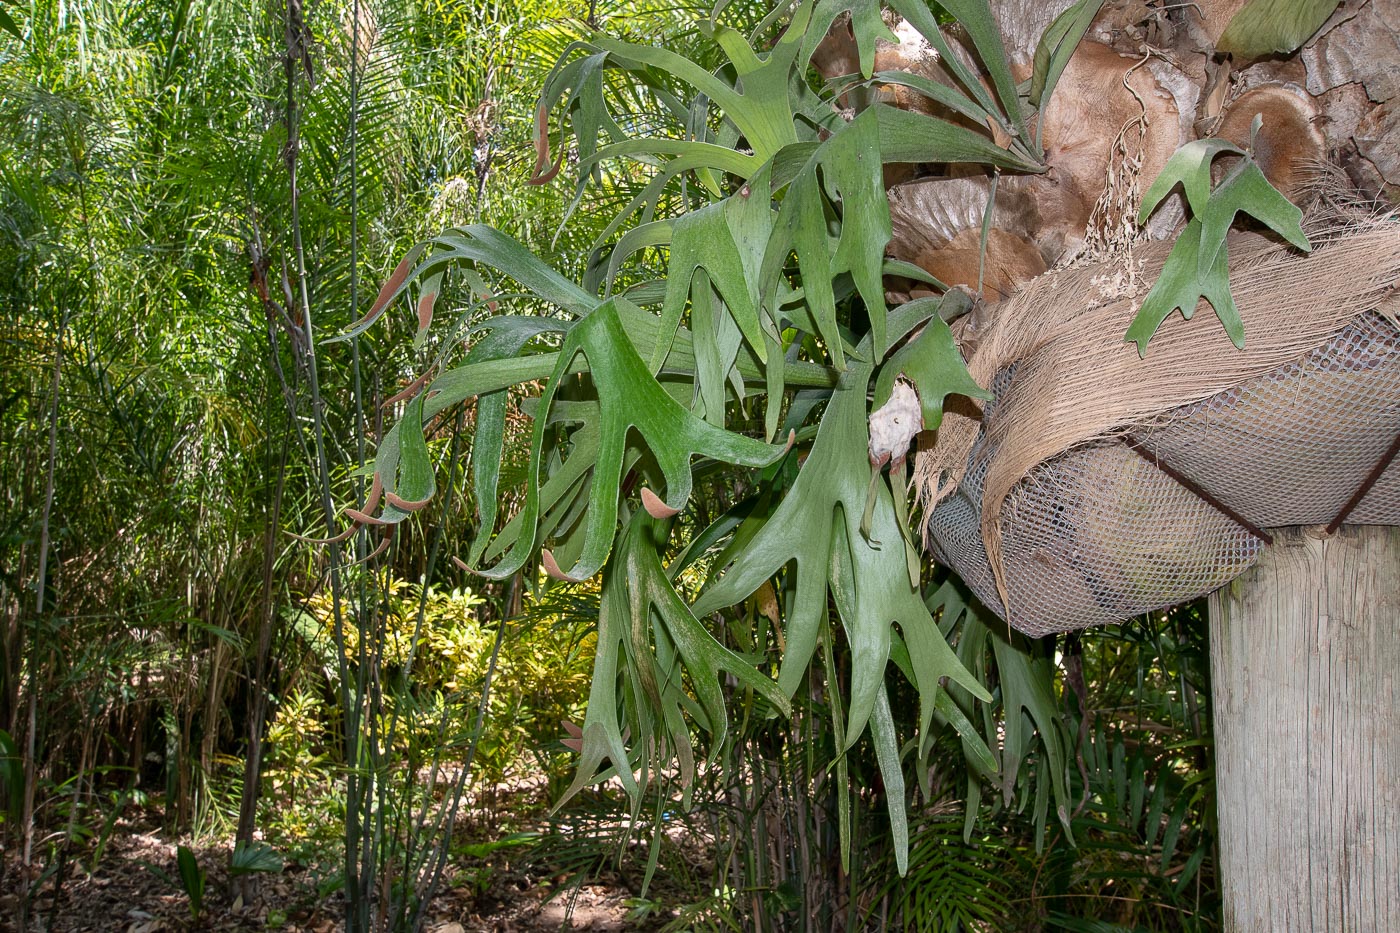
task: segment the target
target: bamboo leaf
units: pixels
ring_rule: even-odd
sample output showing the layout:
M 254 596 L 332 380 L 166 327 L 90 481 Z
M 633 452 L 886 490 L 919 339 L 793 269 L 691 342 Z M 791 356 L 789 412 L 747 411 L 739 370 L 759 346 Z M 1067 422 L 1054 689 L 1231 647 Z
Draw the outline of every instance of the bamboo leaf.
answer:
M 23 40 L 23 34 L 20 28 L 16 22 L 7 11 L 0 7 L 0 28 L 9 33 L 17 39 Z
M 0 729 L 0 789 L 3 789 L 7 805 L 3 814 L 11 824 L 20 822 L 24 788 L 24 772 L 23 759 L 15 742 L 7 731 Z
M 1190 798 L 1183 796 L 1174 807 L 1169 817 L 1163 834 L 1162 845 L 1161 866 L 1164 871 L 1168 869 L 1173 858 L 1178 840 L 1189 811 Z

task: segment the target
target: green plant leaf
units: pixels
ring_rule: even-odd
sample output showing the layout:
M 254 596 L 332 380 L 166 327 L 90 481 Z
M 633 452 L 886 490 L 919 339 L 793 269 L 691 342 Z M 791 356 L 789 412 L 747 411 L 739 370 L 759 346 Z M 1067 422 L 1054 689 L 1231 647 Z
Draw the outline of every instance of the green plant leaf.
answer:
M 714 28 L 713 36 L 729 56 L 738 74 L 742 90 L 731 86 L 696 63 L 668 49 L 640 45 L 596 35 L 590 44 L 608 53 L 616 61 L 651 66 L 685 83 L 712 101 L 746 138 L 759 162 L 765 162 L 784 146 L 797 141 L 788 94 L 790 75 L 802 35 L 811 12 L 811 4 L 804 3 L 796 9 L 788 34 L 764 57 L 757 56 L 738 33 L 726 27 Z
M 815 151 L 788 188 L 762 266 L 763 293 L 771 296 L 772 286 L 790 250 L 795 251 L 804 289 L 805 305 L 833 360 L 840 366 L 845 353 L 838 329 L 833 279 L 849 272 L 869 311 L 876 360 L 884 354 L 887 341 L 883 278 L 885 271 L 884 249 L 891 236 L 891 222 L 883 185 L 883 164 L 894 161 L 969 161 L 1037 172 L 1040 167 L 997 146 L 988 138 L 951 123 L 877 104 L 842 126 Z M 840 207 L 841 227 L 834 249 L 828 231 L 828 216 L 822 185 Z
M 925 324 L 921 333 L 893 354 L 882 368 L 876 382 L 872 408 L 878 409 L 889 399 L 894 382 L 901 374 L 912 382 L 919 397 L 923 416 L 923 431 L 936 430 L 941 423 L 944 401 L 948 395 L 961 395 L 969 398 L 991 400 L 991 393 L 976 384 L 969 374 L 949 327 L 942 318 L 934 314 Z M 919 299 L 932 304 L 935 310 L 942 299 Z
M 0 7 L 0 28 L 14 36 L 17 39 L 23 40 L 23 35 L 21 30 L 17 23 L 3 7 Z
M 347 514 L 357 521 L 377 525 L 397 524 L 425 506 L 435 492 L 435 476 L 423 432 L 425 393 L 421 393 L 408 403 L 403 416 L 384 436 L 377 451 L 374 470 L 376 491 L 372 491 L 363 509 L 346 509 Z M 379 502 L 381 493 L 384 501 L 383 507 L 376 516 L 367 513 Z
M 794 70 L 805 68 L 806 60 L 799 61 L 804 39 L 812 22 L 813 6 L 812 2 L 802 2 L 794 10 L 786 31 L 765 55 L 758 54 L 745 38 L 733 28 L 702 22 L 700 30 L 709 32 L 727 56 L 736 76 L 736 87 L 742 91 L 744 116 L 750 125 L 746 127 L 729 106 L 724 108 L 727 117 L 733 120 L 761 161 L 767 161 L 785 146 L 797 141 L 793 104 L 791 98 Z
M 484 264 L 509 276 L 531 293 L 574 318 L 586 314 L 596 305 L 596 298 L 545 263 L 512 237 L 486 225 L 469 225 L 452 229 L 429 241 L 434 247 L 434 251 L 415 273 L 413 277 L 434 270 L 439 266 L 469 261 Z
M 623 570 L 630 592 L 630 618 L 642 621 L 654 613 L 677 651 L 699 705 L 716 749 L 722 743 L 727 732 L 727 715 L 719 683 L 721 671 L 729 672 L 743 686 L 753 689 L 783 715 L 790 714 L 790 703 L 774 682 L 757 672 L 752 664 L 718 642 L 700 623 L 674 589 L 659 559 L 658 552 L 664 545 L 663 523 L 638 512 L 633 521 L 633 535 L 623 555 Z M 677 743 L 688 741 L 686 735 L 675 735 Z M 667 688 L 679 692 L 679 685 L 673 682 Z
M 977 125 L 985 125 L 994 117 L 957 89 L 919 74 L 902 71 L 878 71 L 872 77 L 871 82 L 881 85 L 907 87 L 967 118 Z M 851 86 L 868 82 L 852 81 L 835 88 L 837 94 L 843 93 Z
M 1287 55 L 1297 50 L 1318 30 L 1337 7 L 1340 0 L 1251 0 L 1236 13 L 1216 43 L 1218 51 L 1246 59 L 1255 59 L 1277 54 Z
M 795 252 L 805 289 L 803 307 L 810 315 L 813 329 L 827 346 L 829 357 L 841 368 L 845 361 L 844 344 L 837 321 L 836 299 L 832 283 L 833 273 L 825 205 L 817 173 L 818 161 L 815 152 L 811 160 L 792 182 L 780 207 L 778 224 L 768 245 L 763 268 L 763 280 L 776 282 L 790 250 Z
M 651 370 L 658 371 L 670 346 L 670 336 L 679 328 L 695 271 L 703 268 L 710 284 L 717 290 L 748 344 L 763 363 L 767 358 L 758 300 L 758 275 L 763 253 L 770 238 L 774 220 L 768 197 L 768 175 L 766 169 L 736 194 L 719 203 L 684 214 L 675 221 L 662 317 L 662 332 L 651 357 Z
M 429 279 L 448 265 L 466 262 L 481 262 L 510 276 L 533 294 L 572 316 L 586 314 L 596 303 L 596 299 L 542 261 L 512 237 L 485 225 L 471 225 L 452 229 L 428 241 L 415 245 L 388 280 L 368 313 L 346 331 L 320 341 L 329 344 L 348 340 L 368 330 L 394 300 L 420 279 Z M 412 268 L 413 262 L 429 245 L 435 248 L 422 263 Z
M 410 283 L 417 278 L 420 270 L 415 270 L 413 264 L 426 248 L 426 244 L 419 243 L 414 245 L 399 263 L 383 285 L 370 309 L 351 329 L 340 335 L 324 339 L 323 343 L 333 343 L 349 339 L 362 333 L 375 323 L 397 296 L 403 293 Z
M 629 684 L 635 683 L 640 675 L 634 672 L 636 662 L 626 647 L 631 644 L 632 621 L 629 614 L 630 600 L 625 590 L 626 580 L 609 571 L 603 575 L 594 664 L 585 717 L 580 736 L 580 756 L 573 781 L 555 805 L 555 811 L 585 787 L 615 775 L 636 806 L 641 794 L 634 773 L 633 761 L 624 742 L 619 706 L 619 677 L 626 664 Z M 612 764 L 607 770 L 603 769 L 604 760 Z
M 401 424 L 408 425 L 407 433 L 401 433 L 400 452 L 397 479 L 383 478 L 386 499 L 390 506 L 406 512 L 416 511 L 431 499 L 435 490 L 435 476 L 423 430 L 423 408 L 424 396 L 420 394 L 407 404 Z
M 268 843 L 255 841 L 250 843 L 239 841 L 231 854 L 229 871 L 231 876 L 236 877 L 253 873 L 277 873 L 283 871 L 284 863 L 282 857 Z
M 194 853 L 187 847 L 180 845 L 177 849 L 177 866 L 181 884 L 189 899 L 189 905 L 192 918 L 197 920 L 201 912 L 205 886 L 205 872 L 199 865 Z
M 590 273 L 584 284 L 591 291 L 603 290 L 608 295 L 612 294 L 616 279 L 623 262 L 638 251 L 671 244 L 674 234 L 675 223 L 671 220 L 658 220 L 638 225 L 625 232 L 608 254 L 606 266 L 600 263 L 590 269 Z
M 1168 196 L 1178 183 L 1182 185 L 1192 214 L 1197 217 L 1203 215 L 1211 196 L 1211 164 L 1218 155 L 1225 153 L 1244 155 L 1244 151 L 1224 139 L 1206 138 L 1184 144 L 1176 150 L 1143 196 L 1138 216 L 1138 224 L 1144 224 L 1159 204 Z
M 1033 106 L 1044 109 L 1044 101 L 1050 97 L 1071 57 L 1103 4 L 1103 0 L 1080 0 L 1059 14 L 1042 35 L 1034 54 L 1029 100 Z
M 503 458 L 505 426 L 509 400 L 506 388 L 477 395 L 475 428 L 471 452 L 471 472 L 474 498 L 478 509 L 478 531 L 471 544 L 467 563 L 477 564 L 495 526 L 499 504 L 498 495 L 499 473 Z M 551 318 L 498 316 L 481 325 L 490 331 L 474 344 L 465 361 L 465 365 L 513 357 L 532 339 L 544 333 L 563 333 L 568 326 Z
M 1045 172 L 1045 166 L 1014 149 L 1004 149 L 987 136 L 938 118 L 881 104 L 870 107 L 878 119 L 881 157 L 884 162 L 962 162 L 995 166 L 1012 171 L 1038 173 Z
M 669 522 L 655 520 L 639 510 L 622 533 L 605 574 L 593 684 L 582 731 L 581 759 L 574 779 L 559 805 L 585 787 L 616 774 L 637 806 L 641 789 L 632 774 L 661 732 L 672 754 L 679 756 L 682 785 L 688 787 L 695 776 L 685 712 L 710 736 L 711 753 L 719 751 L 727 732 L 728 715 L 720 682 L 722 672 L 732 676 L 738 684 L 753 690 L 785 716 L 791 711 L 788 699 L 774 682 L 757 671 L 749 661 L 719 643 L 703 626 L 675 590 L 658 556 Z M 627 753 L 625 731 L 630 731 L 634 753 Z M 600 769 L 605 760 L 612 762 L 609 770 Z M 618 696 L 625 698 L 620 710 Z
M 859 529 L 870 485 L 866 389 L 872 369 L 862 362 L 848 369 L 829 402 L 809 456 L 781 504 L 746 541 L 724 573 L 702 592 L 693 609 L 699 616 L 738 603 L 790 563 L 796 565 L 795 599 L 786 620 L 786 650 L 779 673 L 779 685 L 789 697 L 798 687 L 817 646 L 829 585 L 837 600 L 852 653 L 852 677 L 845 747 L 860 737 L 874 707 L 889 656 L 891 623 L 899 623 L 908 643 L 911 631 L 934 623 L 907 574 L 900 531 L 889 489 L 880 482 L 873 509 L 870 540 Z M 921 691 L 946 676 L 981 696 L 987 695 L 943 643 L 944 652 L 921 649 L 914 661 Z
M 994 82 L 1000 98 L 1011 101 L 1011 120 L 997 104 L 981 80 L 949 46 L 929 5 L 921 0 L 890 0 L 889 6 L 923 35 L 939 54 L 939 61 L 984 111 L 994 115 L 999 126 L 1009 134 L 1019 136 L 1018 143 L 1029 142 L 1014 85 L 999 33 L 984 0 L 960 0 L 956 3 L 942 6 L 957 19 L 971 34 L 972 30 L 964 15 L 977 22 L 974 43 L 985 62 L 990 57 L 995 63 L 987 62 L 989 71 L 995 72 Z M 1009 88 L 1010 97 L 1005 96 Z
M 438 271 L 424 278 L 418 299 L 415 305 L 418 319 L 418 325 L 412 346 L 415 351 L 420 350 L 425 344 L 429 328 L 432 322 L 435 302 L 441 290 L 444 271 Z
M 822 0 L 816 4 L 797 59 L 800 65 L 805 67 L 821 41 L 828 33 L 837 17 L 844 13 L 850 13 L 850 27 L 858 50 L 860 73 L 868 79 L 873 71 L 877 41 L 897 42 L 897 38 L 880 15 L 880 5 L 866 0 Z
M 704 271 L 698 269 L 692 283 L 691 314 L 696 362 L 696 379 L 703 418 L 721 428 L 724 424 L 727 379 L 733 372 L 744 336 L 732 314 L 722 313 L 722 303 L 717 300 Z
M 953 727 L 962 741 L 964 751 L 974 769 L 974 773 L 979 772 L 986 774 L 995 773 L 997 766 L 997 761 L 987 744 L 971 721 L 945 691 L 939 690 L 934 701 L 934 708 L 937 716 Z M 926 750 L 921 750 L 921 755 L 926 754 Z M 931 737 L 931 730 L 925 730 Z
M 1189 809 L 1190 797 L 1183 796 L 1178 800 L 1169 817 L 1163 833 L 1162 845 L 1161 866 L 1164 871 L 1169 868 Z
M 748 178 L 763 162 L 757 156 L 708 142 L 647 137 L 626 140 L 603 147 L 586 159 L 580 160 L 580 170 L 584 171 L 607 159 L 630 156 L 647 163 L 661 163 L 660 156 L 671 156 L 675 160 L 684 160 L 684 170 L 689 171 L 701 168 L 732 174 L 741 178 Z
M 822 175 L 833 200 L 841 203 L 841 230 L 831 262 L 832 273 L 849 272 L 869 313 L 876 360 L 885 355 L 885 287 L 883 275 L 885 248 L 892 233 L 889 202 L 886 197 L 879 116 L 884 107 L 865 111 L 829 140 L 822 150 Z
M 0 729 L 0 789 L 5 794 L 7 819 L 10 825 L 19 823 L 22 806 L 24 782 L 23 760 L 13 739 L 7 731 Z
M 560 350 L 512 358 L 487 358 L 470 361 L 445 372 L 429 384 L 423 396 L 422 415 L 425 420 L 467 399 L 491 394 L 521 383 L 550 380 L 560 368 L 567 377 L 588 371 L 588 355 L 575 353 L 562 362 Z M 650 354 L 657 342 L 660 320 L 619 298 L 614 302 L 624 330 L 635 343 L 638 353 Z M 402 419 L 389 429 L 376 451 L 374 470 L 386 487 L 398 477 L 402 434 L 406 421 Z M 810 362 L 780 360 L 784 383 L 795 386 L 829 386 L 836 378 L 827 368 Z M 682 328 L 676 335 L 664 365 L 664 370 L 693 375 L 697 365 L 689 332 Z M 490 560 L 495 546 L 514 542 L 522 526 L 520 514 L 484 548 L 479 537 L 472 545 L 472 565 L 482 556 Z M 524 323 L 517 325 L 502 317 L 480 326 L 484 330 L 503 320 L 501 327 L 513 330 L 566 331 L 571 323 L 547 319 L 535 329 Z M 499 468 L 498 458 L 474 455 L 473 469 L 487 470 L 486 476 L 473 475 L 482 490 L 490 488 L 491 472 Z M 735 371 L 745 380 L 764 380 L 765 374 L 741 357 L 735 362 Z M 372 521 L 383 525 L 401 522 L 409 513 L 389 505 Z M 568 489 L 560 488 L 552 475 L 545 487 L 561 497 Z M 481 536 L 490 531 L 483 514 Z M 346 510 L 354 517 L 364 520 L 360 510 Z M 582 473 L 573 473 L 569 482 L 577 482 Z M 582 444 L 582 432 L 571 440 Z
M 1183 145 L 1170 159 L 1143 199 L 1138 219 L 1141 224 L 1179 182 L 1183 186 L 1193 216 L 1179 236 L 1158 277 L 1124 337 L 1138 345 L 1140 356 L 1145 356 L 1147 344 L 1166 317 L 1179 308 L 1189 321 L 1201 297 L 1210 302 L 1235 347 L 1244 348 L 1244 328 L 1230 290 L 1226 237 L 1238 213 L 1242 211 L 1261 221 L 1303 252 L 1312 248 L 1301 228 L 1302 212 L 1271 185 L 1250 154 L 1223 140 L 1205 139 Z M 1211 162 L 1222 152 L 1244 157 L 1212 192 L 1211 187 Z M 1252 132 L 1257 133 L 1262 118 L 1256 115 Z
M 565 51 L 544 83 L 536 108 L 535 144 L 536 162 L 531 181 L 538 185 L 551 180 L 563 166 L 563 156 L 551 164 L 549 140 L 549 118 L 552 112 L 558 114 L 560 122 L 560 149 L 564 148 L 565 131 L 563 125 L 566 119 L 570 122 L 577 147 L 580 165 L 573 202 L 565 213 L 568 218 L 580 201 L 590 174 L 601 181 L 597 166 L 592 164 L 600 136 L 615 141 L 626 140 L 628 136 L 608 112 L 603 95 L 603 73 L 607 60 L 606 52 L 593 52 L 581 58 L 570 58 L 575 51 L 592 51 L 586 43 L 573 43 Z
M 1024 140 L 1027 136 L 1022 116 L 1017 84 L 1012 74 L 1001 36 L 1001 30 L 986 0 L 940 0 L 940 5 L 958 21 L 972 40 L 984 66 L 991 78 L 1004 112 L 1010 117 Z
M 698 454 L 738 465 L 763 466 L 781 456 L 784 448 L 724 431 L 686 410 L 655 381 L 628 335 L 618 311 L 618 299 L 611 299 L 572 327 L 557 358 L 555 369 L 541 396 L 540 413 L 535 419 L 520 536 L 500 564 L 477 572 L 497 579 L 516 572 L 532 554 L 537 538 L 541 477 L 548 411 L 577 354 L 585 356 L 599 401 L 599 441 L 591 479 L 585 538 L 577 565 L 561 574 L 575 580 L 588 578 L 603 566 L 615 531 L 622 462 L 628 430 L 635 428 L 653 454 L 666 486 L 666 506 L 678 511 L 689 497 L 692 482 L 690 460 Z
M 1067 777 L 1068 743 L 1054 694 L 1054 667 L 1039 644 L 1009 633 L 998 620 L 995 634 L 987 625 L 993 614 L 978 605 L 965 602 L 957 582 L 951 579 L 930 596 L 927 603 L 938 615 L 944 638 L 956 634 L 958 663 L 978 673 L 994 663 L 999 705 L 968 693 L 958 683 L 950 682 L 946 692 L 964 713 L 980 711 L 982 744 L 963 742 L 970 769 L 964 833 L 970 833 L 980 795 L 979 779 L 997 779 L 1004 802 L 1010 804 L 1023 763 L 1039 759 L 1045 766 L 1035 770 L 1035 794 L 1042 806 L 1048 806 L 1047 786 L 1053 794 L 1057 812 L 1068 831 L 1071 802 Z M 993 769 L 985 769 L 990 756 L 993 760 Z
M 876 754 L 877 762 L 885 787 L 885 792 L 898 873 L 902 877 L 907 874 L 909 865 L 909 832 L 904 777 L 895 725 L 886 689 L 881 683 L 870 719 L 872 741 Z
M 1312 248 L 1301 228 L 1302 211 L 1269 183 L 1259 166 L 1252 158 L 1246 158 L 1227 175 L 1213 192 L 1203 211 L 1197 215 L 1202 224 L 1198 262 L 1198 274 L 1202 275 L 1215 266 L 1224 248 L 1226 236 L 1238 212 L 1244 211 L 1262 222 L 1300 250 L 1307 252 Z
M 1004 735 L 1002 770 L 1001 778 L 1003 799 L 1010 802 L 1024 752 L 1031 744 L 1026 725 L 1034 724 L 1043 752 L 1041 763 L 1049 774 L 1058 816 L 1067 831 L 1070 825 L 1070 798 L 1067 780 L 1068 768 L 1067 743 L 1054 692 L 1054 669 L 1049 657 L 1041 653 L 1034 654 L 1010 640 L 992 635 L 991 640 L 1001 692 Z M 1043 773 L 1038 776 L 1043 786 Z M 1021 636 L 1013 636 L 1018 643 Z
M 786 622 L 787 649 L 778 682 L 789 697 L 796 690 L 816 647 L 833 546 L 833 522 L 845 520 L 853 532 L 863 507 L 869 475 L 864 442 L 867 432 L 865 416 L 865 385 L 871 369 L 865 364 L 844 373 L 822 419 L 817 438 L 790 491 L 769 519 L 753 519 L 759 526 L 733 564 L 700 595 L 693 608 L 698 616 L 737 604 L 792 561 L 796 564 L 796 599 Z M 843 520 L 837 510 L 842 508 L 852 517 Z
M 1199 301 L 1204 298 L 1210 303 L 1235 346 L 1243 348 L 1245 331 L 1229 287 L 1227 254 L 1223 249 L 1219 252 L 1215 263 L 1204 276 L 1200 276 L 1198 262 L 1202 226 L 1201 221 L 1192 218 L 1179 236 L 1157 280 L 1149 291 L 1125 336 L 1125 340 L 1136 343 L 1141 357 L 1145 357 L 1147 345 L 1159 327 L 1173 311 L 1180 309 L 1185 320 L 1192 317 Z

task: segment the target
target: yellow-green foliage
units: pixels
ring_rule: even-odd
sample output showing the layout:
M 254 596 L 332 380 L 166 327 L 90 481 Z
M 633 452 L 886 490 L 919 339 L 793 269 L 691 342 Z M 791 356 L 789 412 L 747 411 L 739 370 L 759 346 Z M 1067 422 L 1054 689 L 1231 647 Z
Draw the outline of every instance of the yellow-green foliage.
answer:
M 352 678 L 362 663 L 377 664 L 386 676 L 378 734 L 392 737 L 395 752 L 407 766 L 417 769 L 439 762 L 454 765 L 464 760 L 476 724 L 482 689 L 496 643 L 499 622 L 482 611 L 486 601 L 468 588 L 444 590 L 395 579 L 382 583 L 375 618 L 360 619 L 347 604 L 341 651 Z M 491 682 L 489 703 L 472 765 L 473 779 L 493 784 L 513 770 L 562 776 L 569 762 L 559 741 L 565 721 L 580 720 L 594 649 L 593 614 L 566 610 L 558 615 L 536 605 L 520 620 L 507 621 Z M 336 656 L 331 596 L 327 591 L 313 598 L 294 626 L 320 665 L 320 685 L 303 687 L 279 706 L 269 733 L 269 782 L 284 802 L 295 803 L 316 780 L 330 782 L 330 758 L 321 746 L 337 732 L 332 706 L 320 699 L 320 692 L 335 689 L 340 667 Z
M 324 804 L 327 793 L 333 789 L 330 758 L 326 751 L 327 704 L 314 690 L 298 689 L 278 704 L 266 737 L 265 793 L 262 799 L 265 815 L 262 824 L 289 840 L 310 840 L 320 836 L 328 836 L 333 829 L 329 810 Z

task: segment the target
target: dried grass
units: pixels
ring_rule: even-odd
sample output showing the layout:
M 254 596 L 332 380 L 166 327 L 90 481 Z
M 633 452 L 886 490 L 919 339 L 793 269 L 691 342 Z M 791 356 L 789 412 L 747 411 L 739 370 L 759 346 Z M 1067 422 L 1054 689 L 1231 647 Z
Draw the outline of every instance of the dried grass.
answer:
M 1203 301 L 1190 322 L 1173 315 L 1153 339 L 1145 361 L 1123 337 L 1149 284 L 1156 279 L 1171 243 L 1134 244 L 1130 261 L 1122 250 L 1094 262 L 1046 274 L 992 310 L 991 321 L 968 365 L 973 378 L 986 387 L 1014 365 L 1014 375 L 999 394 L 994 417 L 983 419 L 948 413 L 933 445 L 919 452 L 915 487 L 929 509 L 953 493 L 971 468 L 977 471 L 980 488 L 980 535 L 1002 605 L 1010 610 L 1008 575 L 1018 572 L 1003 556 L 1007 504 L 1017 486 L 1058 457 L 1140 431 L 1157 428 L 1177 410 L 1266 378 L 1318 348 L 1362 316 L 1376 310 L 1394 322 L 1400 267 L 1400 226 L 1391 219 L 1365 216 L 1345 197 L 1323 183 L 1309 227 L 1316 249 L 1306 256 L 1254 233 L 1235 233 L 1230 238 L 1233 292 L 1248 335 L 1245 349 L 1237 350 L 1222 332 L 1212 309 Z M 1384 432 L 1396 428 L 1373 424 L 1347 425 L 1348 411 L 1336 409 L 1337 400 L 1319 396 L 1306 402 L 1331 431 Z M 1257 481 L 1266 484 L 1280 464 L 1279 451 L 1259 449 Z M 1126 264 L 1144 269 L 1135 282 L 1121 273 Z M 1387 401 L 1400 416 L 1400 397 Z M 1279 404 L 1296 404 L 1297 398 L 1280 396 Z M 1113 534 L 1112 529 L 1097 527 L 1093 534 Z M 1115 287 L 1103 288 L 1108 275 Z

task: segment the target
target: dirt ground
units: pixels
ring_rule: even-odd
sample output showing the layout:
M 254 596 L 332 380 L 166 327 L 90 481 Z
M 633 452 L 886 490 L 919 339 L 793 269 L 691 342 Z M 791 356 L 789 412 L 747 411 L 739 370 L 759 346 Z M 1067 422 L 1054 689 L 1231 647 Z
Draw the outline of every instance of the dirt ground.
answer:
M 175 933 L 179 931 L 225 931 L 276 930 L 288 933 L 340 933 L 340 894 L 320 895 L 316 870 L 290 863 L 278 874 L 251 876 L 254 887 L 246 897 L 238 893 L 227 871 L 231 843 L 191 847 L 207 874 L 200 918 L 191 917 L 189 899 L 178 883 L 175 844 L 158 836 L 154 819 L 139 817 L 114 833 L 94 873 L 70 861 L 56 904 L 53 875 L 39 882 L 25 933 Z M 428 908 L 428 933 L 477 933 L 515 931 L 597 931 L 657 929 L 669 916 L 635 917 L 632 891 L 620 876 L 606 874 L 580 888 L 560 889 L 564 877 L 511 860 L 512 849 L 502 849 L 480 858 L 464 857 L 450 861 L 441 889 Z M 39 861 L 25 873 L 15 852 L 0 852 L 0 931 L 17 931 L 22 892 L 40 878 L 44 866 Z M 91 848 L 78 859 L 90 865 Z

